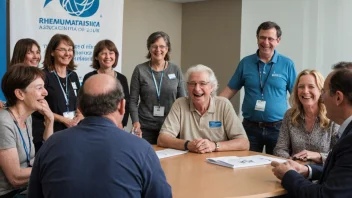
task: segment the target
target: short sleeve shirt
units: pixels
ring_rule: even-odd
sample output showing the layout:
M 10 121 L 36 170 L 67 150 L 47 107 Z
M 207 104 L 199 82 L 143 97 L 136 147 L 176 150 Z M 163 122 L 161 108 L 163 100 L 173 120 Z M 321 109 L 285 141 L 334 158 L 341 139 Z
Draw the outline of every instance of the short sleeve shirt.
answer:
M 247 138 L 245 131 L 230 102 L 230 101 L 223 97 L 214 96 L 216 97 L 211 97 L 210 104 L 208 110 L 202 115 L 196 110 L 190 98 L 184 97 L 177 99 L 173 105 L 161 129 L 161 133 L 166 133 L 176 138 L 179 133 L 181 139 L 192 140 L 198 138 L 208 139 L 212 141 L 225 141 L 240 138 Z

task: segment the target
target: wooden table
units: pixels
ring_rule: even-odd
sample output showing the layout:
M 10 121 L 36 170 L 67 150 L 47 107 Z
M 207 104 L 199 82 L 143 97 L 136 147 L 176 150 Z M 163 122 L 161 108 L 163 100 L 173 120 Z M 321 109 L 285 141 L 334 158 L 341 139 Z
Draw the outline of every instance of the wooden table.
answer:
M 205 159 L 210 157 L 231 156 L 245 156 L 261 154 L 264 155 L 266 154 L 248 151 L 232 151 L 230 152 L 215 152 L 207 154 L 201 154 L 191 153 L 160 159 L 161 165 L 166 175 L 167 181 L 171 185 L 174 198 L 218 198 L 239 197 L 243 198 L 262 197 L 268 197 L 281 195 L 287 193 L 282 187 L 280 181 L 273 174 L 271 170 L 272 168 L 270 165 L 236 169 L 233 169 L 212 164 L 205 162 Z M 157 146 L 153 146 L 155 150 L 161 150 L 162 148 Z

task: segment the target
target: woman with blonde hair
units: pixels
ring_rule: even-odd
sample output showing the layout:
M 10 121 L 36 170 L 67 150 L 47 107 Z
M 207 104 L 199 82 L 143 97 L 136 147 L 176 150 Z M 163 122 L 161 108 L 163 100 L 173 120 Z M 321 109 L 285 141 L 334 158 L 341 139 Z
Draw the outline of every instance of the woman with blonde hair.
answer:
M 328 153 L 337 142 L 337 133 L 339 126 L 326 117 L 326 109 L 321 99 L 321 92 L 324 82 L 324 78 L 321 73 L 315 70 L 310 70 L 306 69 L 299 73 L 293 89 L 293 93 L 290 99 L 292 108 L 288 110 L 285 114 L 281 128 L 277 144 L 274 150 L 274 154 L 281 157 L 297 159 L 304 161 L 308 160 L 317 163 L 321 163 L 325 161 Z

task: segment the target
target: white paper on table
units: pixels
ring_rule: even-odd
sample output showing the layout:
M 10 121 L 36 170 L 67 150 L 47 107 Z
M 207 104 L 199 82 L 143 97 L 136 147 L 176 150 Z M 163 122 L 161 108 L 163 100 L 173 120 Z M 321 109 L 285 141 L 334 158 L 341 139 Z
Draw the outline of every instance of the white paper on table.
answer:
M 166 149 L 162 150 L 156 151 L 156 153 L 159 159 L 170 157 L 183 154 L 187 153 L 189 151 L 185 151 L 173 149 Z
M 273 157 L 270 157 L 262 155 L 255 155 L 251 156 L 242 157 L 232 156 L 228 156 L 212 158 L 206 158 L 207 162 L 215 164 L 232 168 L 238 168 L 255 166 L 264 165 L 270 164 L 272 161 L 276 161 L 280 163 L 286 162 L 286 160 L 281 159 Z

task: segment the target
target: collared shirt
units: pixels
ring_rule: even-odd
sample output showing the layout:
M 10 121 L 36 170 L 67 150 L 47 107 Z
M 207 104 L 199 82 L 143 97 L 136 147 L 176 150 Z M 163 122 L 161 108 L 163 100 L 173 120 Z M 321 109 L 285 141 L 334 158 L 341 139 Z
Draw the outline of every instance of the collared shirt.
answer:
M 234 74 L 228 84 L 228 87 L 234 90 L 240 90 L 243 86 L 245 90 L 245 94 L 242 107 L 243 117 L 248 120 L 258 122 L 275 122 L 283 119 L 285 113 L 288 107 L 287 100 L 287 91 L 291 93 L 297 75 L 293 61 L 286 57 L 280 54 L 275 50 L 272 59 L 268 64 L 261 61 L 257 53 L 253 54 L 242 59 L 239 64 Z M 266 101 L 265 111 L 259 111 L 255 110 L 256 101 L 262 99 Z M 263 99 L 262 97 L 259 73 L 262 75 L 261 80 L 263 87 Z
M 160 133 L 166 133 L 176 138 L 179 133 L 181 139 L 192 140 L 199 138 L 208 139 L 212 141 L 225 141 L 240 138 L 247 138 L 247 136 L 241 122 L 237 116 L 230 101 L 223 97 L 219 97 L 215 96 L 210 98 L 210 104 L 208 110 L 202 115 L 196 110 L 191 99 L 187 97 L 183 97 L 176 100 L 171 109 L 161 129 Z
M 352 115 L 344 121 L 340 127 L 338 131 L 338 137 L 341 137 L 343 133 L 348 125 L 352 120 Z

